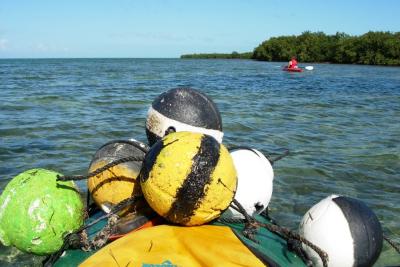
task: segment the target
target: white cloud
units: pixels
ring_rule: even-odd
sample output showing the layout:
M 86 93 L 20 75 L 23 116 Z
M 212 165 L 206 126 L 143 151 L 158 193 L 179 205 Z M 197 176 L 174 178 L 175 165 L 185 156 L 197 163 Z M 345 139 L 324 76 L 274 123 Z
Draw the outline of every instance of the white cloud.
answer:
M 4 39 L 0 39 L 0 51 L 3 51 L 7 49 L 8 41 L 9 40 L 2 38 Z

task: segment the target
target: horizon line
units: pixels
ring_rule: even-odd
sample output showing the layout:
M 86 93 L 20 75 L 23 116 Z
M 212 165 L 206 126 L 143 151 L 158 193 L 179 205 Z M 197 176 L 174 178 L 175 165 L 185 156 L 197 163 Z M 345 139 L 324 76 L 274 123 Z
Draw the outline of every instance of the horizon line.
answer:
M 0 57 L 0 61 L 2 59 L 180 59 L 180 57 Z

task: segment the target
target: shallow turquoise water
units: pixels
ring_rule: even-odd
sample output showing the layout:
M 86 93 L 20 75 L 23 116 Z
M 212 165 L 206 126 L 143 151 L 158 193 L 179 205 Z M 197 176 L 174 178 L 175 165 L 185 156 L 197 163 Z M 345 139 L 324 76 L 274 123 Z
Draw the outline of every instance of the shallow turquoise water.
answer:
M 0 60 L 0 188 L 4 187 L 8 179 L 30 168 L 42 167 L 55 170 L 68 175 L 85 173 L 92 156 L 101 145 L 111 140 L 133 138 L 146 142 L 144 126 L 147 110 L 154 98 L 162 92 L 178 86 L 189 86 L 202 90 L 215 101 L 222 115 L 225 136 L 223 142 L 229 146 L 248 145 L 269 154 L 280 153 L 285 147 L 291 151 L 290 155 L 275 164 L 274 194 L 271 203 L 271 215 L 283 225 L 296 228 L 303 214 L 319 200 L 333 193 L 357 198 L 366 202 L 377 214 L 389 236 L 400 243 L 400 68 L 342 65 L 324 65 L 314 64 L 315 70 L 301 73 L 287 73 L 280 70 L 282 64 L 237 60 L 126 59 L 36 59 L 32 60 Z M 36 259 L 0 245 L 0 266 L 30 265 Z M 400 256 L 386 246 L 377 266 L 394 265 L 400 263 Z

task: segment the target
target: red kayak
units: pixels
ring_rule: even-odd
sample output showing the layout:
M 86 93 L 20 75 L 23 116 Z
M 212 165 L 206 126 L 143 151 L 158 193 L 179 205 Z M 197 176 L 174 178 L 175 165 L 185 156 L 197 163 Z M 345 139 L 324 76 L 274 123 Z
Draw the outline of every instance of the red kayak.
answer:
M 301 72 L 304 70 L 301 68 L 289 68 L 286 66 L 281 70 L 291 72 Z

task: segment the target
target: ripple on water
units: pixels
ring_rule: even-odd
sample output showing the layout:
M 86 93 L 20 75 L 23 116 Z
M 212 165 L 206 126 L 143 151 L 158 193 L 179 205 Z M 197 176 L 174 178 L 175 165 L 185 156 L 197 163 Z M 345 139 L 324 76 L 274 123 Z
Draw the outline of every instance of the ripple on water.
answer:
M 229 146 L 246 145 L 275 155 L 287 148 L 292 154 L 274 164 L 275 173 L 274 190 L 270 206 L 271 215 L 282 224 L 296 229 L 304 213 L 313 205 L 326 196 L 333 193 L 356 197 L 366 202 L 375 212 L 396 241 L 400 243 L 400 208 L 396 201 L 400 198 L 400 92 L 399 87 L 400 69 L 350 65 L 314 64 L 314 71 L 298 75 L 285 73 L 280 70 L 282 63 L 271 63 L 236 60 L 110 59 L 55 59 L 51 60 L 0 60 L 0 73 L 2 80 L 0 122 L 0 187 L 4 188 L 6 180 L 30 168 L 40 167 L 52 169 L 67 175 L 85 173 L 93 155 L 100 146 L 111 140 L 133 138 L 146 142 L 144 126 L 147 110 L 155 97 L 166 90 L 180 86 L 191 86 L 204 92 L 212 98 L 220 110 L 223 121 L 224 143 Z M 0 247 L 0 266 L 31 265 L 38 259 L 9 248 Z M 400 257 L 385 245 L 384 252 L 376 266 L 394 265 L 400 263 Z M 83 189 L 86 183 L 78 183 Z

